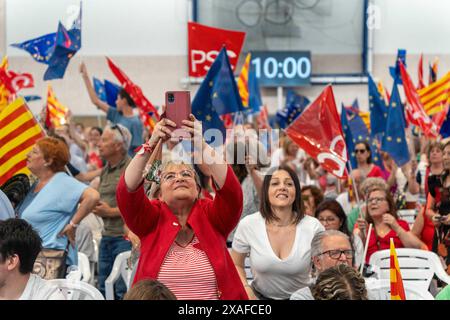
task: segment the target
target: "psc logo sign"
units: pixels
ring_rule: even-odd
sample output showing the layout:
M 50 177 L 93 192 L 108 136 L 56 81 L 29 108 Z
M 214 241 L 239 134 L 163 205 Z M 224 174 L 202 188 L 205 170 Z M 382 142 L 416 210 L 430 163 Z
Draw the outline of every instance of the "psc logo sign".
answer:
M 192 22 L 188 22 L 188 52 L 189 74 L 190 77 L 205 77 L 210 67 L 214 61 L 222 47 L 226 47 L 231 66 L 233 70 L 235 69 L 238 61 L 245 37 L 245 33 L 243 32 L 215 28 Z

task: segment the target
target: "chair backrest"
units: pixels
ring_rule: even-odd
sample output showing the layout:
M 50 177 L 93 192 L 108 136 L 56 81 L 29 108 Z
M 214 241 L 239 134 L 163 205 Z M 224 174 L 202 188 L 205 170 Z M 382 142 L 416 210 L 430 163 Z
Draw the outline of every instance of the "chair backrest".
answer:
M 368 291 L 369 299 L 378 300 L 390 300 L 390 279 L 379 279 L 375 281 L 366 282 L 366 287 Z M 421 288 L 423 287 L 412 282 L 404 282 L 404 285 L 406 300 L 434 300 L 433 296 L 428 290 Z
M 53 279 L 48 281 L 58 287 L 61 292 L 67 300 L 104 300 L 103 294 L 93 286 L 85 282 L 81 281 L 72 280 L 66 279 Z
M 125 251 L 116 256 L 111 273 L 105 281 L 105 295 L 107 300 L 114 300 L 114 283 L 120 278 L 118 277 L 122 277 L 128 289 L 129 289 L 131 280 L 132 271 L 132 266 L 129 266 L 128 261 L 131 255 L 131 251 Z
M 82 253 L 83 252 L 78 252 L 78 266 L 81 271 L 82 275 L 82 279 L 81 280 L 85 282 L 89 282 L 91 278 L 91 269 L 89 260 L 86 254 Z
M 404 248 L 400 248 L 396 250 L 399 265 L 403 281 L 407 283 L 411 282 L 428 291 L 429 287 L 434 274 L 444 282 L 449 283 L 450 281 L 450 276 L 447 275 L 437 255 L 432 252 L 418 249 Z M 377 266 L 380 270 L 378 276 L 379 279 L 390 279 L 390 250 L 382 250 L 374 253 L 370 258 L 369 264 Z

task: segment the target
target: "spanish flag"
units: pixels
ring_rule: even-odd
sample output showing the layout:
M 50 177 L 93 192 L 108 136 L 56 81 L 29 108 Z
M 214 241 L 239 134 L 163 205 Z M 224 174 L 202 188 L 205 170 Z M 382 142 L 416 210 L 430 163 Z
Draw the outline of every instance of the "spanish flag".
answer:
M 31 173 L 26 166 L 26 155 L 32 148 L 36 141 L 45 136 L 41 128 L 28 108 L 23 98 L 18 98 L 0 112 L 0 186 L 13 176 L 17 174 L 22 173 L 29 175 Z
M 55 128 L 60 126 L 66 123 L 66 117 L 69 109 L 60 103 L 57 99 L 50 85 L 48 85 L 47 99 L 46 114 L 46 119 L 45 123 L 48 128 Z
M 441 111 L 445 108 L 446 104 L 450 103 L 450 71 L 445 76 L 437 81 L 426 87 L 417 91 L 421 102 L 423 106 L 425 111 L 428 115 L 432 115 L 437 113 Z
M 248 80 L 248 76 L 250 65 L 251 55 L 249 52 L 246 57 L 245 61 L 238 79 L 237 84 L 238 89 L 242 102 L 244 108 L 248 108 L 249 106 L 249 97 Z
M 390 282 L 391 296 L 391 300 L 406 300 L 403 282 L 396 253 L 393 238 L 392 237 L 390 240 Z

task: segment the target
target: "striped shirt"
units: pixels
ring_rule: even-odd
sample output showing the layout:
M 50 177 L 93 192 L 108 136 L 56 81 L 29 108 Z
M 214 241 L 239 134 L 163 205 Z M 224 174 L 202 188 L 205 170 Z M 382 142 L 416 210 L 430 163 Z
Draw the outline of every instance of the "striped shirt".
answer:
M 218 300 L 218 291 L 215 273 L 205 252 L 198 248 L 199 241 L 195 235 L 193 240 L 185 247 L 180 246 L 174 241 L 169 250 L 162 265 L 157 279 L 164 284 L 174 293 L 178 300 Z

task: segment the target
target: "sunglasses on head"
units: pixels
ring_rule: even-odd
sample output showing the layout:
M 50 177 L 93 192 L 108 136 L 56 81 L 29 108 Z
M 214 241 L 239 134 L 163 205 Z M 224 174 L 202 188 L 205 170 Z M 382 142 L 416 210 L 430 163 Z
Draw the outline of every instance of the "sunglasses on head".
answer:
M 122 129 L 121 131 L 120 125 L 119 127 L 116 123 L 116 125 L 111 126 L 111 129 L 117 129 L 121 136 L 124 142 L 125 140 L 126 142 L 126 139 L 124 135 Z

